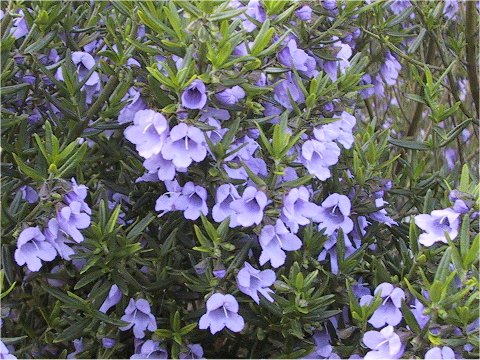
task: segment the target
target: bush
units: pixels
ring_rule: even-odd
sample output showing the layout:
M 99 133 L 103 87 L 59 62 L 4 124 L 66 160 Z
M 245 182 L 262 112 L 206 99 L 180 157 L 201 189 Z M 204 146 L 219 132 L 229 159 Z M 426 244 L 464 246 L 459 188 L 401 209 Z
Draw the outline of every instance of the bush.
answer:
M 229 1 L 2 2 L 1 24 L 2 158 L 2 264 L 0 281 L 2 302 L 2 358 L 390 358 L 478 358 L 478 127 L 479 105 L 477 63 L 478 11 L 475 2 L 337 1 L 306 2 L 257 0 Z

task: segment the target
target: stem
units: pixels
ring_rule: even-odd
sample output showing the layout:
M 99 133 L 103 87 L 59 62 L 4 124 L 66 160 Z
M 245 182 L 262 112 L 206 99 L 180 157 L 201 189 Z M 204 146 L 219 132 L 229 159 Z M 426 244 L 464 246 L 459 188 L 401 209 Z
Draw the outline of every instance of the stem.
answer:
M 476 47 L 477 38 L 476 34 L 478 27 L 478 17 L 475 5 L 476 1 L 466 1 L 466 23 L 465 27 L 466 43 L 466 62 L 468 77 L 477 115 L 478 118 L 480 115 L 479 82 L 477 72 Z

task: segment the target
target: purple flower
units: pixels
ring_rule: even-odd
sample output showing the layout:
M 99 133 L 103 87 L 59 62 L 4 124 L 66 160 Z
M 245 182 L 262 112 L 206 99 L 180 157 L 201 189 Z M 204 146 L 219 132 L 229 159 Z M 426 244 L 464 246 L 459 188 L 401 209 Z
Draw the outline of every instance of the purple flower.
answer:
M 261 271 L 254 268 L 247 262 L 245 262 L 244 267 L 238 272 L 237 277 L 237 282 L 239 290 L 245 294 L 250 296 L 258 305 L 260 301 L 258 293 L 259 292 L 266 298 L 271 302 L 275 301 L 273 300 L 269 293 L 274 293 L 269 287 L 275 282 L 276 278 L 274 271 L 269 269 Z
M 337 354 L 333 353 L 333 348 L 330 343 L 331 339 L 327 331 L 323 330 L 324 331 L 317 331 L 313 334 L 313 338 L 315 345 L 315 350 L 310 354 L 305 357 L 305 359 L 340 359 Z
M 35 272 L 39 270 L 42 265 L 41 260 L 46 261 L 51 261 L 56 257 L 57 253 L 53 245 L 48 242 L 38 226 L 34 227 L 29 227 L 23 230 L 20 234 L 17 241 L 17 248 L 15 251 L 14 256 L 15 260 L 19 266 L 26 264 L 29 270 Z
M 305 5 L 295 11 L 295 14 L 300 20 L 305 21 L 310 21 L 312 16 L 312 10 L 309 5 Z
M 166 349 L 160 347 L 160 343 L 152 340 L 148 340 L 143 343 L 141 347 L 135 354 L 130 357 L 130 359 L 169 359 L 168 354 Z
M 312 217 L 318 210 L 318 206 L 315 204 L 309 201 L 310 194 L 305 186 L 291 189 L 288 194 L 284 198 L 281 219 L 290 229 L 293 233 L 297 233 L 300 225 L 305 225 L 309 224 Z
M 292 73 L 288 72 L 285 76 L 285 79 L 275 86 L 274 91 L 274 99 L 284 107 L 291 110 L 293 107 L 290 98 L 291 97 L 294 102 L 300 104 L 304 103 L 305 99 L 304 95 Z
M 81 353 L 85 350 L 83 342 L 83 338 L 81 338 L 73 340 L 74 350 L 73 352 L 68 354 L 67 357 L 69 359 L 76 359 L 76 355 Z
M 48 242 L 52 244 L 58 253 L 61 258 L 66 260 L 70 260 L 70 255 L 74 255 L 74 251 L 69 245 L 72 243 L 65 235 L 60 229 L 57 219 L 54 218 L 49 220 L 47 229 L 44 230 L 44 234 Z
M 26 201 L 31 204 L 37 202 L 39 198 L 38 194 L 36 191 L 36 190 L 29 186 L 22 186 L 20 189 L 22 193 L 22 199 Z
M 205 84 L 201 80 L 197 79 L 189 84 L 184 91 L 181 96 L 182 106 L 186 108 L 193 109 L 202 109 L 205 105 L 207 101 L 206 88 Z
M 23 10 L 19 10 L 18 13 L 20 16 L 14 18 L 12 27 L 10 31 L 10 32 L 16 40 L 25 36 L 29 33 L 28 26 L 25 19 Z
M 417 299 L 415 299 L 414 303 L 415 304 L 411 306 L 411 311 L 413 314 L 420 328 L 423 329 L 428 322 L 430 318 L 430 315 L 426 315 L 424 312 L 425 310 L 425 306 Z
M 327 257 L 327 255 L 330 255 L 330 262 L 331 272 L 334 274 L 338 274 L 339 269 L 338 266 L 337 254 L 336 247 L 338 239 L 338 233 L 334 232 L 328 239 L 323 246 L 323 250 L 320 253 L 317 260 L 320 261 L 324 261 Z M 345 252 L 344 256 L 347 257 L 351 255 L 356 249 L 352 244 L 349 238 L 345 232 L 343 236 L 345 247 Z
M 285 251 L 292 251 L 300 249 L 302 245 L 301 240 L 295 235 L 289 232 L 282 221 L 278 219 L 275 225 L 267 225 L 262 228 L 259 238 L 260 244 L 262 248 L 262 252 L 259 261 L 260 265 L 263 265 L 270 260 L 272 267 L 277 268 L 285 263 L 286 256 Z
M 447 346 L 443 346 L 445 347 L 435 347 L 429 350 L 425 353 L 424 359 L 437 359 L 435 360 L 443 359 L 454 360 L 456 359 L 454 351 L 449 347 Z
M 244 327 L 244 320 L 242 316 L 238 314 L 239 306 L 237 300 L 232 295 L 228 294 L 215 293 L 208 299 L 206 304 L 207 312 L 200 318 L 199 325 L 200 330 L 210 328 L 211 333 L 214 334 L 220 331 L 226 327 L 234 332 L 240 332 Z
M 239 101 L 245 97 L 245 91 L 239 86 L 234 86 L 234 87 L 227 89 L 224 90 L 220 92 L 215 95 L 216 99 L 223 105 L 227 106 L 236 104 Z
M 447 19 L 454 20 L 456 19 L 456 14 L 459 8 L 459 5 L 458 0 L 445 0 L 444 3 L 443 14 Z
M 373 294 L 379 293 L 383 301 L 379 307 L 377 308 L 368 321 L 371 324 L 376 328 L 379 328 L 387 324 L 394 326 L 398 325 L 401 321 L 403 317 L 400 309 L 401 307 L 402 299 L 405 300 L 405 294 L 403 290 L 390 284 L 385 282 L 377 286 Z M 365 295 L 360 300 L 360 305 L 362 306 L 372 301 L 373 297 L 369 295 Z
M 185 123 L 181 123 L 172 128 L 169 136 L 166 141 L 162 151 L 163 158 L 167 160 L 172 160 L 173 164 L 178 168 L 186 168 L 193 162 L 191 161 L 199 162 L 205 159 L 207 152 L 204 135 L 202 131 L 193 126 L 189 126 Z
M 86 199 L 88 192 L 88 187 L 84 185 L 78 185 L 74 177 L 71 180 L 72 184 L 71 185 L 71 190 L 64 197 L 63 201 L 68 205 L 75 201 L 81 203 L 81 210 L 90 215 L 91 215 L 91 210 L 87 203 L 84 200 Z
M 396 84 L 399 73 L 401 69 L 401 65 L 391 53 L 387 52 L 385 56 L 385 60 L 384 64 L 380 67 L 380 74 L 387 85 L 391 86 Z
M 390 8 L 392 12 L 396 15 L 400 14 L 402 12 L 406 9 L 413 6 L 410 1 L 411 0 L 396 0 L 390 2 Z
M 233 221 L 232 227 L 237 226 L 234 215 L 235 211 L 229 207 L 232 201 L 240 199 L 240 197 L 234 185 L 230 184 L 223 184 L 217 188 L 216 195 L 216 203 L 212 209 L 212 216 L 215 222 L 221 222 L 230 216 L 231 225 Z
M 57 218 L 58 224 L 61 230 L 72 237 L 74 241 L 78 243 L 82 242 L 84 238 L 79 229 L 83 229 L 87 228 L 90 224 L 91 219 L 89 215 L 85 213 L 81 212 L 82 204 L 76 201 L 72 201 L 68 206 L 63 206 L 57 213 Z
M 204 351 L 201 345 L 199 344 L 187 344 L 187 351 L 183 351 L 179 353 L 179 359 L 205 359 L 204 356 Z
M 208 214 L 208 208 L 206 203 L 207 195 L 206 189 L 198 185 L 196 185 L 192 182 L 187 182 L 182 189 L 181 196 L 178 197 L 175 204 L 176 210 L 184 210 L 184 216 L 186 219 L 195 220 L 199 218 L 201 214 L 206 215 Z
M 249 185 L 244 191 L 240 199 L 234 200 L 230 203 L 230 208 L 235 211 L 236 223 L 244 227 L 248 227 L 254 224 L 259 225 L 263 218 L 263 211 L 268 202 L 268 200 L 265 193 Z M 233 228 L 232 224 L 229 225 Z
M 111 338 L 105 337 L 103 338 L 102 339 L 102 346 L 107 349 L 113 348 L 117 342 L 117 340 Z
M 326 198 L 318 209 L 318 211 L 313 218 L 314 221 L 319 223 L 319 230 L 325 229 L 324 233 L 327 235 L 332 235 L 337 230 L 341 228 L 344 234 L 347 234 L 353 230 L 353 222 L 349 217 L 351 209 L 351 203 L 347 196 L 335 193 Z
M 118 122 L 121 124 L 127 123 L 133 121 L 136 113 L 141 110 L 146 110 L 146 105 L 141 96 L 141 93 L 132 86 L 122 100 L 123 101 L 130 101 L 127 105 L 120 110 L 118 118 Z
M 112 307 L 119 303 L 121 299 L 122 295 L 122 293 L 119 289 L 117 285 L 113 284 L 115 285 L 112 285 L 106 298 L 99 309 L 100 312 L 105 313 Z
M 376 200 L 375 198 L 375 203 L 376 207 L 381 208 L 381 209 L 377 211 L 370 214 L 369 215 L 370 218 L 376 221 L 384 224 L 390 227 L 390 226 L 394 225 L 398 225 L 398 223 L 388 216 L 387 212 L 385 208 L 382 208 L 388 203 L 381 198 L 377 198 Z
M 337 141 L 345 147 L 343 148 L 350 149 L 353 144 L 354 140 L 353 133 L 352 135 L 353 129 L 356 123 L 356 118 L 348 113 L 344 111 L 340 114 L 340 119 L 336 121 L 322 126 L 314 129 L 314 135 L 317 140 L 321 142 Z
M 403 353 L 403 347 L 399 336 L 394 332 L 394 328 L 392 326 L 388 326 L 383 329 L 379 331 L 369 331 L 364 334 L 363 338 L 363 342 L 366 346 L 372 350 L 367 353 L 364 358 L 365 360 L 372 359 L 396 359 L 400 358 Z
M 159 153 L 162 149 L 169 132 L 169 127 L 166 118 L 161 114 L 152 110 L 141 110 L 135 113 L 132 125 L 125 129 L 124 134 L 129 141 L 136 145 L 136 149 L 140 156 L 147 158 Z
M 139 339 L 142 339 L 145 335 L 145 330 L 154 331 L 157 329 L 156 321 L 154 316 L 151 313 L 150 305 L 147 301 L 143 299 L 139 299 L 135 301 L 134 299 L 130 299 L 129 303 L 121 320 L 129 323 L 129 325 L 120 328 L 120 330 L 124 331 L 128 330 L 133 327 L 134 336 Z
M 266 20 L 266 15 L 265 11 L 262 7 L 259 0 L 250 0 L 247 6 L 247 9 L 245 13 L 247 15 L 262 23 Z M 246 31 L 249 32 L 253 31 L 257 26 L 247 18 L 244 16 L 245 20 L 243 21 L 243 25 Z
M 176 168 L 172 161 L 164 159 L 163 155 L 160 153 L 147 158 L 143 163 L 144 167 L 148 170 L 148 173 L 143 176 L 142 179 L 147 176 L 154 176 L 154 180 L 168 181 L 173 180 L 177 172 L 186 172 L 188 168 Z M 146 181 L 151 180 L 149 179 L 145 179 Z
M 422 214 L 415 216 L 415 224 L 424 231 L 426 231 L 419 236 L 419 243 L 427 247 L 432 245 L 436 242 L 448 243 L 444 233 L 447 232 L 451 240 L 455 239 L 458 235 L 459 221 L 459 214 L 450 208 L 441 210 L 434 210 L 430 215 L 426 214 Z
M 278 54 L 279 62 L 286 67 L 292 68 L 302 72 L 310 78 L 316 76 L 319 72 L 315 70 L 316 66 L 315 59 L 307 54 L 304 50 L 298 48 L 295 39 L 288 40 L 287 46 Z
M 161 216 L 168 212 L 178 210 L 176 207 L 177 200 L 182 194 L 182 188 L 176 180 L 171 181 L 165 181 L 165 184 L 168 191 L 159 197 L 156 202 L 155 211 L 162 211 L 159 216 Z
M 335 56 L 340 60 L 333 61 L 325 61 L 323 65 L 323 70 L 328 74 L 332 81 L 336 81 L 338 77 L 338 70 L 342 74 L 346 73 L 346 69 L 350 66 L 349 60 L 352 55 L 352 48 L 347 44 L 337 41 L 333 45 L 339 49 Z
M 17 359 L 17 357 L 12 354 L 10 354 L 10 351 L 4 343 L 0 339 L 0 359 Z
M 301 153 L 301 161 L 310 173 L 318 178 L 318 179 L 323 181 L 329 178 L 332 175 L 328 167 L 336 164 L 340 155 L 340 148 L 333 142 L 322 142 L 315 140 L 306 140 L 302 146 Z

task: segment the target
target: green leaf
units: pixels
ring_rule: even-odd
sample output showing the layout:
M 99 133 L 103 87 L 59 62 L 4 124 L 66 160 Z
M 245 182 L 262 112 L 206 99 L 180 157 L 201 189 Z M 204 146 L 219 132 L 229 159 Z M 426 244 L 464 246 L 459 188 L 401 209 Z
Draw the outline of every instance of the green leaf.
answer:
M 426 144 L 411 140 L 393 139 L 389 139 L 389 143 L 393 145 L 408 149 L 424 151 L 426 150 L 430 150 L 430 147 Z
M 45 177 L 36 170 L 27 165 L 15 154 L 13 154 L 13 156 L 21 172 L 23 173 L 32 179 L 36 181 L 44 181 Z
M 25 48 L 24 53 L 28 54 L 35 53 L 40 51 L 45 47 L 55 38 L 57 34 L 56 31 L 51 31 L 53 32 L 50 32 L 46 35 L 42 36 L 39 40 L 31 44 Z
M 152 213 L 148 213 L 145 217 L 134 225 L 128 232 L 126 236 L 128 240 L 132 240 L 143 233 L 143 232 L 148 226 L 156 217 Z
M 15 85 L 8 86 L 4 86 L 0 88 L 0 93 L 3 95 L 1 96 L 7 95 L 14 94 L 30 86 L 28 83 L 24 83 Z
M 406 303 L 404 299 L 402 299 L 401 306 L 402 313 L 405 320 L 407 324 L 410 328 L 415 334 L 419 334 L 421 331 L 420 327 L 415 317 L 410 309 Z
M 86 328 L 91 324 L 92 320 L 93 319 L 87 318 L 83 318 L 83 319 L 79 321 L 75 321 L 72 325 L 67 328 L 59 335 L 52 341 L 55 343 L 57 343 L 74 340 L 73 339 L 81 337 L 83 334 Z

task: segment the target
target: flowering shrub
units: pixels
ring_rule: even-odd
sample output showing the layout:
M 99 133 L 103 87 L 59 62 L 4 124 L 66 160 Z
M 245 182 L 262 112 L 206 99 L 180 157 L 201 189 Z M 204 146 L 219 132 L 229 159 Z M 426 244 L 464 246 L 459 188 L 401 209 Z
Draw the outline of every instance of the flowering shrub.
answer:
M 477 64 L 478 9 L 475 2 L 347 1 L 193 1 L 3 2 L 1 15 L 2 179 L 1 358 L 315 358 L 388 359 L 407 358 L 444 359 L 478 358 L 478 260 L 479 238 L 478 133 L 479 104 Z

